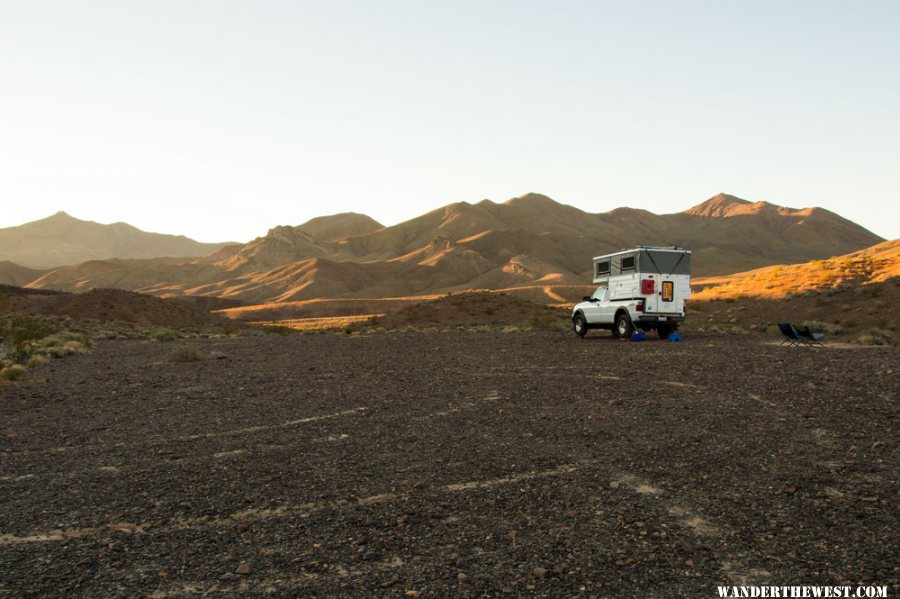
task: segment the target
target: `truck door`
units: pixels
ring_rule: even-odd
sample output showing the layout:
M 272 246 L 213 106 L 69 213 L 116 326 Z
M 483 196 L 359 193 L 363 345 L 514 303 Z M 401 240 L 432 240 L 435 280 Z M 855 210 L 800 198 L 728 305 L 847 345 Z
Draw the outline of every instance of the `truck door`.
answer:
M 599 287 L 591 297 L 595 300 L 586 305 L 582 310 L 588 323 L 597 323 L 603 321 L 602 312 L 602 305 L 606 303 L 607 295 L 607 287 Z

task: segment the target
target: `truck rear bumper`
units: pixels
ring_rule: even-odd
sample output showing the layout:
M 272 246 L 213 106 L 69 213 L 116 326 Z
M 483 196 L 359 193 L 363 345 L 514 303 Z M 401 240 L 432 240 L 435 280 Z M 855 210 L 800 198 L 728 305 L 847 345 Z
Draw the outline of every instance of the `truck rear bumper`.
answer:
M 666 323 L 679 323 L 684 321 L 686 317 L 676 314 L 642 314 L 638 319 L 638 323 L 642 324 L 659 323 L 663 322 Z

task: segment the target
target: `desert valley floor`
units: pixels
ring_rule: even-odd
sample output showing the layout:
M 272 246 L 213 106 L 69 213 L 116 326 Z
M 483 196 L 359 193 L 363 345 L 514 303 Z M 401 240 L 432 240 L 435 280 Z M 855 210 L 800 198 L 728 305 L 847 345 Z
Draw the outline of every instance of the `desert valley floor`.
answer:
M 518 596 L 651 597 L 716 596 L 715 585 L 869 583 L 896 587 L 899 580 L 897 390 L 900 386 L 900 348 L 865 347 L 812 350 L 780 347 L 761 336 L 689 337 L 682 343 L 617 341 L 597 332 L 583 341 L 564 333 L 447 333 L 243 337 L 193 341 L 205 356 L 199 363 L 167 363 L 171 343 L 101 341 L 91 354 L 54 362 L 34 372 L 34 379 L 0 389 L 0 597 L 45 596 L 513 597 Z

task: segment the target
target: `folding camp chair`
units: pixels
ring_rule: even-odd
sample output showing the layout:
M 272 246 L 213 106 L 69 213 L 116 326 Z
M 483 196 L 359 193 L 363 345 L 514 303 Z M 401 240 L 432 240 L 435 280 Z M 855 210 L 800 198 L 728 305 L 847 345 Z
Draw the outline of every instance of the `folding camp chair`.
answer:
M 808 326 L 794 326 L 794 329 L 800 337 L 802 341 L 811 346 L 815 346 L 824 347 L 824 344 L 822 340 L 826 335 L 823 333 L 812 332 Z
M 778 323 L 778 327 L 783 334 L 785 338 L 780 345 L 784 345 L 786 343 L 790 346 L 808 346 L 808 343 L 800 335 L 790 323 Z

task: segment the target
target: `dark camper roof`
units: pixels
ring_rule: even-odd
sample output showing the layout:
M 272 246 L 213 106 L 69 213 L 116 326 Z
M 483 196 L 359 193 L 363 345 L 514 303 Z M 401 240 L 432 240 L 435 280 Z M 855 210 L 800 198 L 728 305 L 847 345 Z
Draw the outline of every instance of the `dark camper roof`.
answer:
M 612 276 L 634 272 L 673 275 L 690 275 L 691 251 L 669 247 L 664 248 L 644 247 L 596 257 L 593 260 L 595 277 Z

